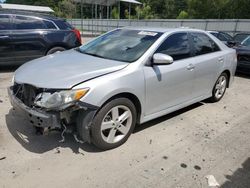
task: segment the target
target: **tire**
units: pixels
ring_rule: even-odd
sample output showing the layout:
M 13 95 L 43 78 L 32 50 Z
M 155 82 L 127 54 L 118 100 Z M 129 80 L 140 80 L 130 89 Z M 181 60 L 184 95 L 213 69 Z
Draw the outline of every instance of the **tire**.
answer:
M 48 55 L 52 54 L 56 52 L 63 51 L 67 50 L 66 49 L 62 47 L 54 47 L 52 48 L 48 51 L 46 55 Z
M 94 145 L 100 149 L 105 150 L 116 148 L 126 142 L 128 138 L 131 134 L 134 129 L 136 122 L 136 110 L 135 106 L 129 99 L 125 98 L 118 98 L 109 102 L 102 107 L 97 113 L 93 120 L 91 128 L 91 140 Z
M 211 102 L 217 102 L 221 100 L 224 95 L 225 94 L 228 83 L 228 75 L 226 73 L 222 73 L 217 80 L 214 86 L 212 93 L 212 97 L 210 99 Z

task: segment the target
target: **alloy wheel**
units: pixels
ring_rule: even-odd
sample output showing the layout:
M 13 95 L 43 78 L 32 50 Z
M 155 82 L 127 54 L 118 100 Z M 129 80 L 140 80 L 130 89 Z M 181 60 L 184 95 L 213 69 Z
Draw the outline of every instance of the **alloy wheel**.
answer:
M 104 117 L 102 121 L 101 128 L 101 135 L 104 141 L 108 143 L 116 143 L 123 139 L 128 133 L 132 125 L 132 115 L 131 110 L 127 107 L 123 105 L 119 105 L 112 108 Z
M 223 95 L 226 89 L 227 83 L 227 79 L 223 74 L 218 80 L 215 87 L 215 97 L 218 99 L 220 99 Z

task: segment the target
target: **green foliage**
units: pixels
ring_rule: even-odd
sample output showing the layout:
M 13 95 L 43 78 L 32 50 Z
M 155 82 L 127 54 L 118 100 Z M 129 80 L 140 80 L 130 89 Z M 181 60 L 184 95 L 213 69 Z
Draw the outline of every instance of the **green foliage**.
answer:
M 146 5 L 145 2 L 142 7 L 138 6 L 136 8 L 136 12 L 139 18 L 142 19 L 150 19 L 154 18 L 153 12 L 152 11 L 150 5 Z
M 76 7 L 73 1 L 71 0 L 64 0 L 58 3 L 58 8 L 56 12 L 59 17 L 69 18 L 73 18 L 73 16 L 76 12 Z
M 119 12 L 117 7 L 114 7 L 111 12 L 112 19 L 118 19 L 119 17 Z
M 188 12 L 191 18 L 214 19 L 220 19 L 233 18 L 237 19 L 244 18 L 250 18 L 250 1 L 248 0 L 188 0 Z
M 189 17 L 188 13 L 185 11 L 181 11 L 177 18 L 178 19 L 188 19 Z

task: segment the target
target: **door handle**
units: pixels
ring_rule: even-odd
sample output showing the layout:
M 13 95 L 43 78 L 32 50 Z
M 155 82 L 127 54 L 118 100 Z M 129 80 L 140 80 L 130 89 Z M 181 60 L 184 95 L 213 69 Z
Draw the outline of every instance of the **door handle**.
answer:
M 187 67 L 187 70 L 192 70 L 196 67 L 192 64 L 189 64 Z
M 10 37 L 8 36 L 0 36 L 0 39 L 8 39 Z
M 219 57 L 218 60 L 220 62 L 224 62 L 224 58 L 223 57 Z

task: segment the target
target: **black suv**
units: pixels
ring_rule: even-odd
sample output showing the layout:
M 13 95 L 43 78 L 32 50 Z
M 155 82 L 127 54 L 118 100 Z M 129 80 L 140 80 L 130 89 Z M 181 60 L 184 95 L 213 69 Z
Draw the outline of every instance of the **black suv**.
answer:
M 10 13 L 12 12 L 1 11 L 0 14 L 0 66 L 7 65 L 16 65 L 24 63 L 30 60 L 56 52 L 65 50 L 73 48 L 81 45 L 81 37 L 80 32 L 64 20 L 50 15 L 45 15 L 36 13 L 20 12 Z

